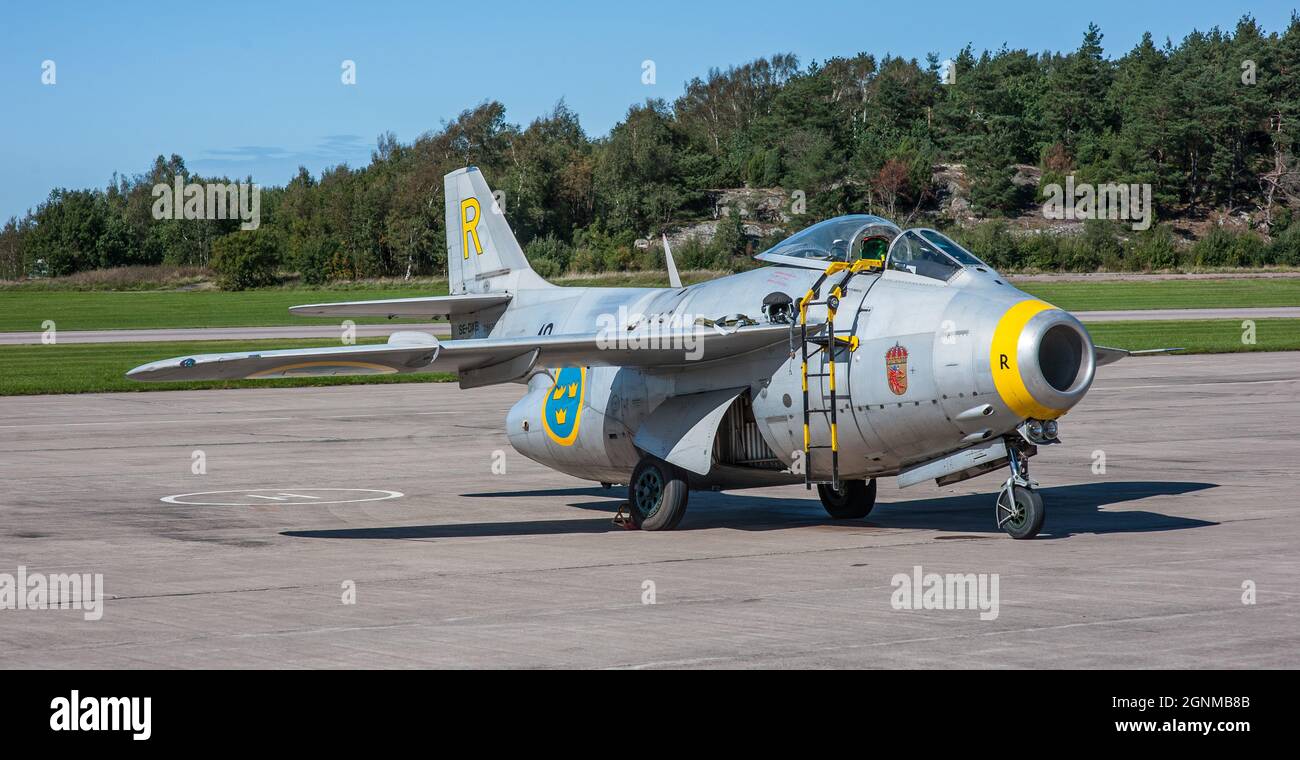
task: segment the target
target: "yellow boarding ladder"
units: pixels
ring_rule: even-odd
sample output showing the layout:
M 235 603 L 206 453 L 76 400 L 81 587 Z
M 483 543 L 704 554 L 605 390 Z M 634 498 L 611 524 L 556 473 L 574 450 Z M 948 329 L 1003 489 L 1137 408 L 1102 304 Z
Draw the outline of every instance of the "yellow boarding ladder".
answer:
M 856 274 L 880 271 L 883 267 L 883 259 L 862 259 L 851 264 L 847 262 L 832 262 L 799 302 L 799 321 L 802 357 L 801 370 L 803 405 L 803 445 L 805 486 L 810 489 L 813 483 L 829 483 L 836 491 L 840 487 L 838 469 L 839 460 L 837 406 L 838 399 L 848 397 L 837 394 L 835 372 L 836 349 L 847 346 L 850 352 L 857 350 L 858 339 L 853 333 L 853 324 L 838 333 L 835 327 L 835 317 L 848 283 Z M 810 407 L 809 377 L 827 377 L 829 406 L 824 407 Z M 830 439 L 828 444 L 812 444 L 810 430 L 811 414 L 828 415 Z M 831 456 L 830 480 L 813 478 L 812 452 L 819 449 L 829 449 Z M 810 326 L 807 319 L 809 306 L 826 306 L 826 322 Z M 822 351 L 826 352 L 826 372 L 808 373 L 808 361 Z M 826 300 L 818 300 L 819 289 L 828 278 L 843 273 L 831 288 Z

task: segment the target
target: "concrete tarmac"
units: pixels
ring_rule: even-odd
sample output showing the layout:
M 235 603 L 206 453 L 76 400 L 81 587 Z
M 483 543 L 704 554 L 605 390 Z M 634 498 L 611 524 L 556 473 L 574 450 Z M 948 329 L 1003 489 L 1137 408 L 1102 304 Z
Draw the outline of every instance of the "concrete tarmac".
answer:
M 1032 464 L 1049 509 L 1044 534 L 1035 541 L 1012 541 L 994 527 L 993 500 L 1002 472 L 942 488 L 928 484 L 902 491 L 885 478 L 876 509 L 866 520 L 832 521 L 802 486 L 692 495 L 688 514 L 676 533 L 624 531 L 610 523 L 624 489 L 609 490 L 550 471 L 510 450 L 502 428 L 505 412 L 521 393 L 514 384 L 464 392 L 449 383 L 0 398 L 0 573 L 102 573 L 106 596 L 102 620 L 85 620 L 81 610 L 0 609 L 0 668 L 578 667 L 1300 668 L 1300 452 L 1300 354 L 1259 354 L 1128 359 L 1101 369 L 1090 396 L 1061 422 L 1062 445 L 1043 448 Z M 921 572 L 985 574 L 998 588 L 997 618 L 983 621 L 977 609 L 895 609 L 895 578 Z

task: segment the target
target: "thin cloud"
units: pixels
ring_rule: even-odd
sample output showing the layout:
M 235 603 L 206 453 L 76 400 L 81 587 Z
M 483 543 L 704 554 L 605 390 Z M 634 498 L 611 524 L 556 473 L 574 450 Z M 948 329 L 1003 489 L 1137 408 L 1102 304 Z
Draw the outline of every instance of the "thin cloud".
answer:
M 354 134 L 324 135 L 310 148 L 292 148 L 280 146 L 250 145 L 210 149 L 194 162 L 209 171 L 243 173 L 260 167 L 289 164 L 296 165 L 324 166 L 345 163 L 367 163 L 373 147 L 370 140 Z

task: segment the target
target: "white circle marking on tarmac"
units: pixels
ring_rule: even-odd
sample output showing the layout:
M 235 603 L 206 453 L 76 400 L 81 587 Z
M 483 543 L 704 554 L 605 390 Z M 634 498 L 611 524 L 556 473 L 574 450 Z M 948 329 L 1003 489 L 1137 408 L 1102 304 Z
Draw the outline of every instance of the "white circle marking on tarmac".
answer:
M 403 493 L 397 491 L 376 489 L 326 488 L 286 488 L 282 489 L 238 489 L 188 493 L 162 497 L 160 501 L 171 504 L 193 506 L 210 506 L 311 505 L 341 504 L 379 501 L 403 497 Z M 245 498 L 240 501 L 196 501 L 184 500 L 192 497 L 205 497 L 219 494 L 241 494 Z M 356 498 L 331 498 L 342 494 L 372 494 Z M 325 496 L 322 492 L 330 492 L 330 497 Z

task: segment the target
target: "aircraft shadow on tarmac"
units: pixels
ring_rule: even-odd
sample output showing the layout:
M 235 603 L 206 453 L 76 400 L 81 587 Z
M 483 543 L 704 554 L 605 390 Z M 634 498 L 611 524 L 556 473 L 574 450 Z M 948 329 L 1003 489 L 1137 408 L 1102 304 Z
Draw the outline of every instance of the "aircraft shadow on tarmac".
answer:
M 993 493 L 940 497 L 878 504 L 869 517 L 862 520 L 833 520 L 827 517 L 816 498 L 799 499 L 756 497 L 743 493 L 692 492 L 689 507 L 679 530 L 722 528 L 742 530 L 776 530 L 812 525 L 858 528 L 938 530 L 982 534 L 1000 534 L 993 521 Z M 1042 538 L 1061 538 L 1080 533 L 1154 532 L 1210 526 L 1218 523 L 1139 510 L 1104 511 L 1105 507 L 1158 496 L 1176 496 L 1216 487 L 1213 483 L 1140 481 L 1115 481 L 1056 486 L 1041 489 L 1048 511 Z M 287 537 L 343 539 L 422 539 L 600 533 L 620 531 L 609 519 L 601 518 L 514 521 L 320 530 L 283 531 Z M 579 487 L 542 490 L 465 494 L 470 497 L 490 497 L 507 501 L 510 497 L 565 496 L 606 497 L 602 500 L 571 503 L 570 507 L 614 513 L 625 499 L 624 488 Z

